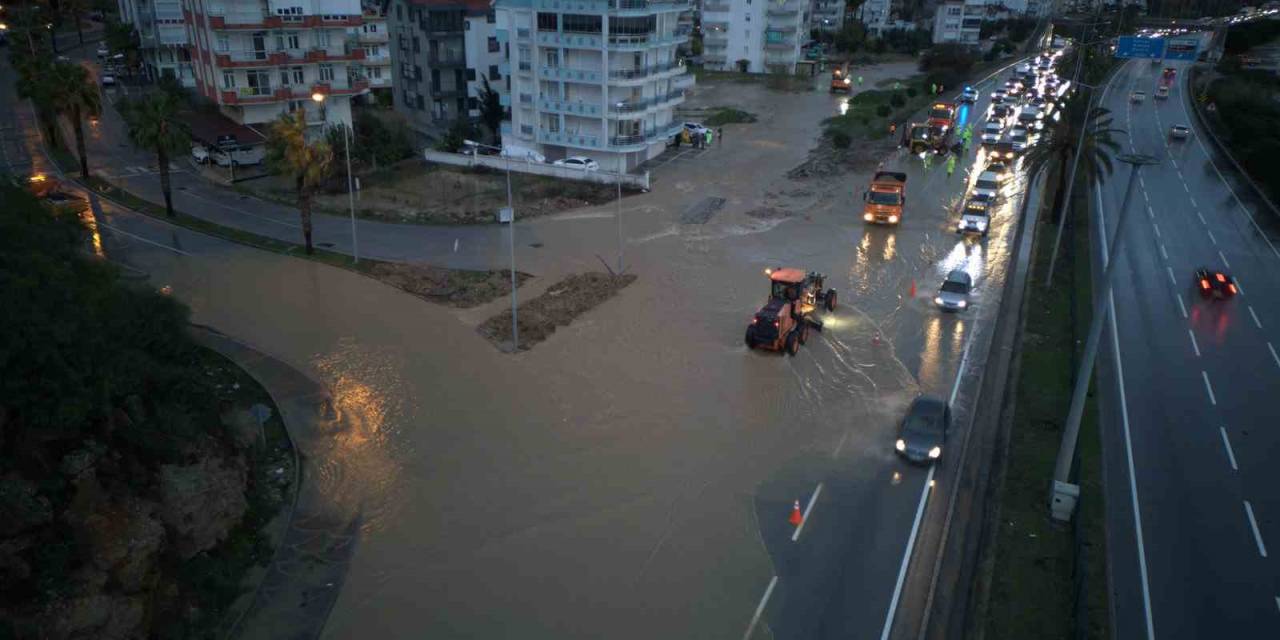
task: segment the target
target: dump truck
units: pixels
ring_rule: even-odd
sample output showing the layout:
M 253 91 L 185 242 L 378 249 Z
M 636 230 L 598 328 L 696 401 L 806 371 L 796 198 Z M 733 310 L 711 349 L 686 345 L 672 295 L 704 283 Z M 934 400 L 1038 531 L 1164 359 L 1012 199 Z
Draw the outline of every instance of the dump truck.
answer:
M 952 129 L 955 125 L 957 110 L 957 105 L 951 102 L 939 101 L 932 104 L 926 124 L 948 130 Z
M 902 218 L 905 201 L 905 185 L 907 178 L 906 173 L 885 171 L 878 171 L 874 175 L 869 187 L 863 194 L 864 206 L 863 220 L 867 222 L 876 223 L 898 224 Z

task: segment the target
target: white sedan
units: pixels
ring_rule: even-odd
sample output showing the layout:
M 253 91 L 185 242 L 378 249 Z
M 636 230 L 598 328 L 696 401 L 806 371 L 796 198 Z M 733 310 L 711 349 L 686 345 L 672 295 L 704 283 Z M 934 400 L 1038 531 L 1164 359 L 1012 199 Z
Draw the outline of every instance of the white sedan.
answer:
M 572 156 L 554 161 L 553 165 L 579 169 L 587 171 L 595 171 L 600 168 L 597 162 L 585 156 Z
M 1130 101 L 1134 103 L 1141 103 L 1145 101 L 1146 94 L 1142 91 L 1133 91 L 1130 95 Z
M 1174 139 L 1181 140 L 1188 139 L 1190 135 L 1190 129 L 1186 125 L 1176 124 L 1170 128 L 1169 136 Z
M 990 121 L 985 124 L 981 137 L 982 144 L 994 144 L 1000 141 L 1003 131 L 1003 127 L 1000 122 Z

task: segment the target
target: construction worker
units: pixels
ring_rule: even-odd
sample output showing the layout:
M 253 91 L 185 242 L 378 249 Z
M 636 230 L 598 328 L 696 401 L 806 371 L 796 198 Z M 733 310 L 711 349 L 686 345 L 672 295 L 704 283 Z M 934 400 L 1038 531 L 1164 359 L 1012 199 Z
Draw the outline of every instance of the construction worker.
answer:
M 936 83 L 931 83 L 931 94 L 937 94 L 938 91 L 937 88 L 938 87 Z
M 927 170 L 931 167 L 933 152 L 927 149 L 922 158 L 923 166 L 924 169 Z
M 894 86 L 894 90 L 897 91 L 901 89 L 901 82 L 899 81 L 895 81 Z
M 713 138 L 713 134 L 712 129 L 708 128 L 705 134 L 705 143 L 707 148 L 710 148 L 712 146 Z
M 859 75 L 857 78 L 857 84 L 860 86 L 864 85 L 863 84 L 863 76 Z
M 947 175 L 949 179 L 954 172 L 956 164 L 957 156 L 953 154 L 948 156 L 946 167 L 947 169 Z
M 722 146 L 723 142 L 723 127 L 717 127 L 716 132 L 716 139 L 718 140 L 718 144 Z

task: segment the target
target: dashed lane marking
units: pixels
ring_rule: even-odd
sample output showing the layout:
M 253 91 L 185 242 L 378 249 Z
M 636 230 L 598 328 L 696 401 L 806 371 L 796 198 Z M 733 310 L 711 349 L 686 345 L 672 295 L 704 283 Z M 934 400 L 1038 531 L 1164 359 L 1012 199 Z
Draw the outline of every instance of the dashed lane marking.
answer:
M 1198 345 L 1193 332 L 1190 328 L 1188 332 L 1193 349 L 1194 352 L 1197 357 L 1200 357 L 1201 355 Z
M 1251 505 L 1249 501 L 1245 499 L 1244 505 L 1255 539 L 1260 554 L 1263 558 L 1267 557 L 1266 547 L 1264 543 Z
M 812 510 L 823 488 L 821 481 L 816 487 L 809 500 L 804 510 L 800 524 L 796 528 L 792 537 L 793 542 L 797 541 L 809 519 Z
M 1209 238 L 1210 238 L 1212 243 L 1216 245 L 1217 243 L 1216 238 L 1212 232 L 1211 230 L 1206 230 L 1207 233 Z
M 1167 273 L 1172 284 L 1176 287 L 1177 283 L 1176 279 L 1172 271 L 1171 267 L 1166 266 Z
M 1159 246 L 1163 259 L 1168 260 L 1169 258 L 1165 245 L 1163 243 L 1159 245 Z
M 1207 227 L 1207 223 L 1202 214 L 1198 211 L 1196 213 L 1201 223 L 1206 225 Z
M 1256 327 L 1260 329 L 1262 328 L 1260 321 L 1252 306 L 1249 304 L 1248 309 L 1250 314 L 1254 322 Z
M 1268 348 L 1272 356 L 1278 367 L 1280 367 L 1280 355 L 1278 355 L 1276 350 L 1273 345 L 1269 342 L 1267 342 Z
M 1211 404 L 1212 405 L 1216 406 L 1216 398 L 1214 393 L 1208 376 L 1206 371 L 1202 370 L 1202 376 Z
M 1229 263 L 1224 254 L 1219 250 L 1218 252 L 1219 256 L 1223 263 L 1225 267 L 1229 269 L 1231 268 Z
M 1175 294 L 1175 298 L 1177 301 L 1182 315 L 1184 319 L 1188 319 L 1188 314 L 1185 306 L 1181 298 L 1180 294 Z
M 1228 459 L 1233 470 L 1238 470 L 1236 460 L 1226 432 L 1224 427 L 1220 427 L 1220 432 L 1226 453 L 1227 453 Z
M 766 589 L 743 636 L 743 640 L 747 640 L 751 637 L 758 622 L 777 583 L 777 575 L 773 576 Z

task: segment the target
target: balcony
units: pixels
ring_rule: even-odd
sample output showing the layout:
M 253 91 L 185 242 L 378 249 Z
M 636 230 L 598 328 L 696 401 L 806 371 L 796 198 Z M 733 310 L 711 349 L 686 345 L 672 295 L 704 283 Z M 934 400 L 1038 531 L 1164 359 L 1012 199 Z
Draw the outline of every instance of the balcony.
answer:
M 550 31 L 538 31 L 537 36 L 537 43 L 544 45 L 560 46 L 572 48 L 599 49 L 602 45 L 601 35 L 562 33 Z
M 609 105 L 609 111 L 614 114 L 633 114 L 651 109 L 657 109 L 671 106 L 683 100 L 685 95 L 683 90 L 675 90 L 666 94 L 642 99 L 614 102 Z
M 714 12 L 727 12 L 731 11 L 731 6 L 729 3 L 717 2 L 704 2 L 702 9 L 703 13 Z
M 243 68 L 277 66 L 288 64 L 290 58 L 287 52 L 283 51 L 270 52 L 262 51 L 232 51 L 225 53 L 215 53 L 215 65 L 220 68 Z
M 767 50 L 776 51 L 793 51 L 796 47 L 796 42 L 793 40 L 777 40 L 775 41 L 766 41 L 763 47 Z
M 524 41 L 528 40 L 530 36 L 530 28 L 516 28 L 517 40 Z
M 596 135 L 564 132 L 554 132 L 544 129 L 538 129 L 536 138 L 539 143 L 560 145 L 569 147 L 591 149 L 603 149 L 600 137 Z
M 440 98 L 453 98 L 467 95 L 465 85 L 448 85 L 446 86 L 432 86 L 430 92 L 433 97 Z
M 795 18 L 799 13 L 799 9 L 797 5 L 771 5 L 766 10 L 767 17 L 788 18 Z
M 456 52 L 451 51 L 442 53 L 438 52 L 428 55 L 428 63 L 431 67 L 440 68 L 465 67 L 465 55 L 461 52 Z
M 616 51 L 642 50 L 654 47 L 678 44 L 688 40 L 688 34 L 674 34 L 669 36 L 653 33 L 647 34 L 612 34 L 608 36 L 608 49 Z
M 704 33 L 704 37 L 714 32 L 727 32 L 729 28 L 729 23 L 722 21 L 703 21 L 702 26 Z
M 539 77 L 550 80 L 555 80 L 588 83 L 591 84 L 600 84 L 602 77 L 602 72 L 599 70 L 577 69 L 557 67 L 539 67 Z
M 358 43 L 375 44 L 385 43 L 389 42 L 389 34 L 385 30 L 371 33 L 361 30 L 357 35 L 357 39 Z
M 681 123 L 673 122 L 667 125 L 650 129 L 641 134 L 609 137 L 609 147 L 620 148 L 609 150 L 626 151 L 626 147 L 642 147 L 652 143 L 665 141 L 678 133 L 683 127 Z
M 303 61 L 310 63 L 315 63 L 335 61 L 361 61 L 365 59 L 365 50 L 362 48 L 356 48 L 340 53 L 331 53 L 324 49 L 313 49 L 306 51 L 304 56 Z
M 663 11 L 685 11 L 692 5 L 692 0 L 609 0 L 608 9 L 611 14 L 626 15 L 640 15 Z
M 540 98 L 538 102 L 538 108 L 542 111 L 589 117 L 600 117 L 602 110 L 600 102 L 571 101 Z
M 641 80 L 673 70 L 682 69 L 683 65 L 678 62 L 673 62 L 654 65 L 642 68 L 624 69 L 618 69 L 610 70 L 609 77 L 612 80 Z
M 279 16 L 268 16 L 248 14 L 238 14 L 230 16 L 207 16 L 209 28 L 216 30 L 257 30 L 280 29 L 284 27 L 284 20 Z

